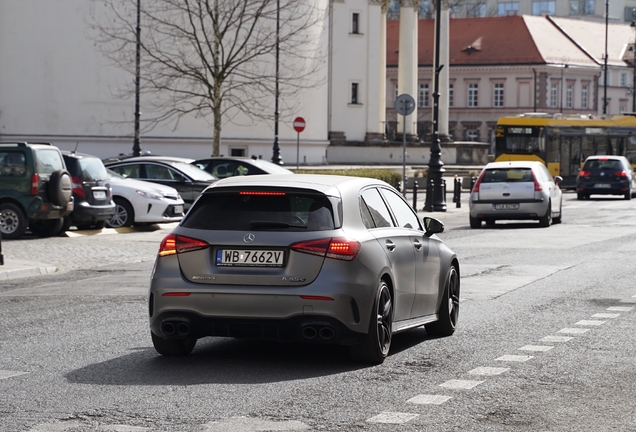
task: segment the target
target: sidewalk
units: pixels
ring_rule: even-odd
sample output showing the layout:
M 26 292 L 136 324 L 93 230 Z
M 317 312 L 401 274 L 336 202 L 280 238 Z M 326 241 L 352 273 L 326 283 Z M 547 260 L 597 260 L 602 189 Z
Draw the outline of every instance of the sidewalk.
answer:
M 5 254 L 4 255 L 4 265 L 0 265 L 0 281 L 17 278 L 53 273 L 57 271 L 57 267 L 47 264 L 30 261 L 20 260 L 15 260 Z

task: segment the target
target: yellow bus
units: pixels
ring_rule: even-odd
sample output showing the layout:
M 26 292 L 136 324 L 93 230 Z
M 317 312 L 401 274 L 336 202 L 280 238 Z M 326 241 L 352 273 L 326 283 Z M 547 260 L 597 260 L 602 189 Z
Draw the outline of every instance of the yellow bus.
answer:
M 587 157 L 591 155 L 613 154 L 626 156 L 632 165 L 636 167 L 636 115 L 621 115 L 606 119 L 596 119 L 589 116 L 563 117 L 559 114 L 529 113 L 513 117 L 503 117 L 498 120 L 495 137 L 495 161 L 536 160 L 544 162 L 553 176 L 563 176 L 562 188 L 574 188 L 578 171 Z

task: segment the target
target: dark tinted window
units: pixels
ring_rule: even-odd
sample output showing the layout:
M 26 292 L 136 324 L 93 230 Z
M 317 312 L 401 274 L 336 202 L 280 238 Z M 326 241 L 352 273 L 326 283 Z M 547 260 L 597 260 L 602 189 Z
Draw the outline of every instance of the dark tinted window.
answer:
M 506 168 L 502 169 L 487 169 L 481 183 L 514 182 L 533 182 L 532 170 L 529 168 Z
M 132 178 L 136 179 L 140 178 L 140 174 L 141 168 L 139 164 L 127 164 L 120 166 L 109 166 L 109 169 L 119 174 L 125 178 Z
M 250 191 L 246 190 L 226 192 L 221 191 L 204 194 L 199 198 L 182 223 L 184 227 L 197 229 L 216 230 L 276 230 L 315 231 L 330 230 L 335 228 L 332 202 L 322 194 L 300 191 L 260 190 Z
M 375 227 L 389 227 L 393 226 L 390 213 L 377 189 L 374 188 L 368 189 L 362 192 L 362 199 L 366 205 Z
M 620 160 L 610 159 L 597 159 L 593 160 L 587 160 L 584 165 L 583 170 L 608 170 L 619 171 L 624 169 L 623 165 Z
M 382 194 L 386 199 L 397 221 L 398 226 L 404 228 L 421 229 L 421 227 L 417 216 L 409 205 L 396 193 L 390 190 L 382 188 L 380 189 Z

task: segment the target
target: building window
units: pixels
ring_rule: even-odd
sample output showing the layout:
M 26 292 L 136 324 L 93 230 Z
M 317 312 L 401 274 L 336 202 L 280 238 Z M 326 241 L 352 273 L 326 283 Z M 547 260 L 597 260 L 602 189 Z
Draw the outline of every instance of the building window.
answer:
M 620 100 L 619 103 L 619 113 L 623 114 L 623 113 L 627 112 L 627 101 L 625 100 Z
M 584 109 L 588 109 L 589 89 L 588 84 L 583 84 L 581 90 L 581 97 L 582 99 L 581 104 L 581 108 Z
M 553 108 L 557 108 L 558 104 L 558 85 L 557 83 L 553 83 L 551 84 L 550 95 L 550 107 Z
M 360 14 L 356 12 L 352 13 L 352 28 L 351 33 L 354 34 L 360 34 Z
M 449 84 L 449 88 L 448 97 L 449 98 L 448 103 L 449 107 L 453 107 L 454 103 L 453 84 Z
M 394 85 L 394 101 L 396 101 L 399 95 L 398 90 L 399 90 L 397 81 Z
M 353 104 L 359 104 L 359 83 L 351 83 L 351 98 L 350 103 Z
M 479 129 L 475 128 L 467 128 L 465 131 L 465 140 L 474 142 L 479 141 L 480 133 L 479 134 Z
M 427 83 L 420 83 L 419 85 L 418 100 L 418 107 L 422 108 L 423 107 L 428 107 L 429 105 L 429 84 Z
M 571 109 L 573 106 L 573 84 L 567 84 L 566 91 L 566 107 Z
M 519 4 L 518 0 L 513 2 L 502 2 L 498 3 L 498 16 L 508 16 L 517 15 L 518 13 L 519 8 Z
M 477 107 L 478 105 L 478 84 L 476 83 L 469 83 L 468 86 L 468 95 L 467 106 L 470 107 Z
M 466 5 L 466 16 L 467 18 L 474 17 L 485 17 L 486 15 L 486 4 L 484 3 L 469 3 L 467 4 Z
M 532 1 L 532 14 L 536 16 L 549 15 L 554 15 L 556 10 L 556 1 Z
M 495 83 L 493 89 L 493 107 L 500 108 L 500 107 L 504 107 L 504 84 L 502 83 Z
M 428 1 L 421 1 L 418 5 L 418 18 L 420 19 L 433 18 L 433 8 L 431 7 L 431 3 Z
M 594 12 L 595 7 L 594 0 L 570 0 L 570 15 L 593 15 L 595 11 Z
M 629 87 L 628 82 L 628 74 L 625 72 L 621 72 L 620 75 L 620 87 Z

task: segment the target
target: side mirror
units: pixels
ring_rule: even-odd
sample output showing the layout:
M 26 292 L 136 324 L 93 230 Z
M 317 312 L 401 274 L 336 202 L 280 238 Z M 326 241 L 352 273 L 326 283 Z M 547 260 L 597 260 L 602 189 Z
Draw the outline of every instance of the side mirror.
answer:
M 430 236 L 434 234 L 442 233 L 444 230 L 444 224 L 440 221 L 434 218 L 428 217 L 424 217 L 423 220 L 426 236 Z
M 563 178 L 560 176 L 556 176 L 554 179 L 555 182 L 558 186 L 562 181 L 563 183 Z

